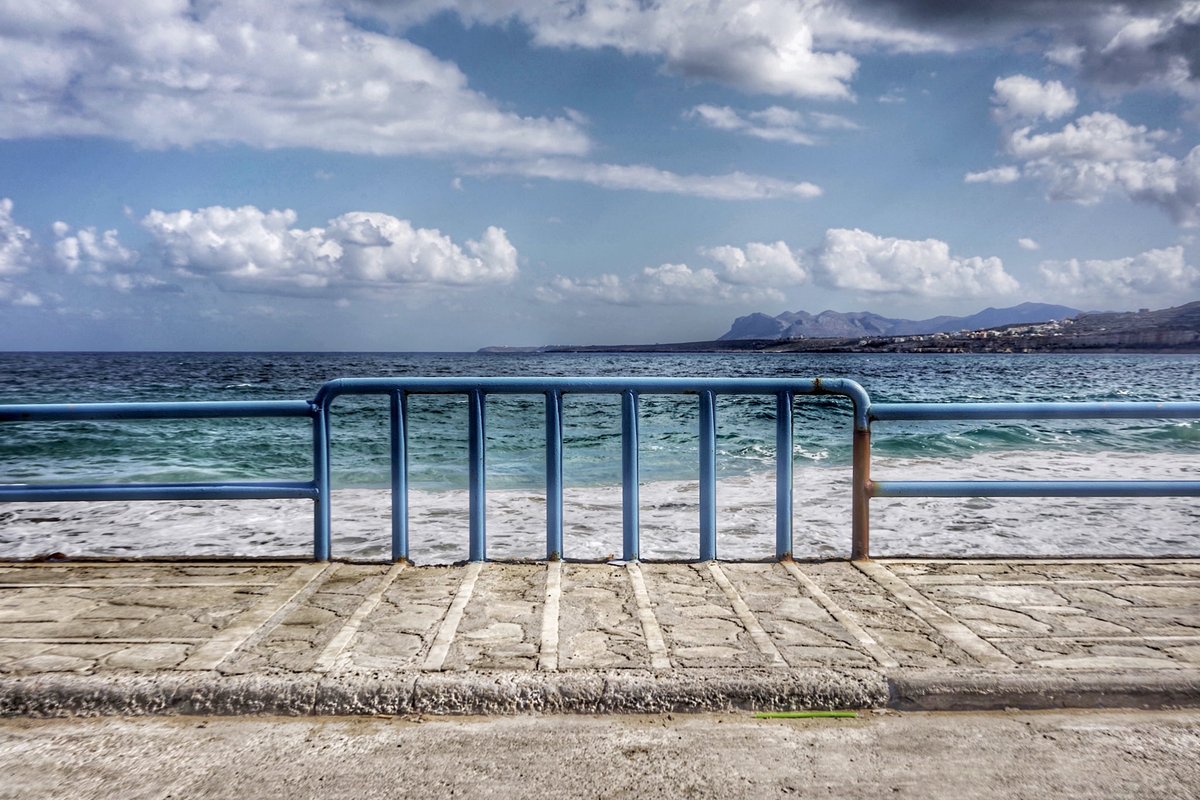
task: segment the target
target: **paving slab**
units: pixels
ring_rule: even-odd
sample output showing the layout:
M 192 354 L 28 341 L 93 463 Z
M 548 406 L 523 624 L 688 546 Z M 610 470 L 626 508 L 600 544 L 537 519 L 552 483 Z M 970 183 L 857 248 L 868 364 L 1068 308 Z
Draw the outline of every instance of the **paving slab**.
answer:
M 1200 560 L 914 560 L 717 563 L 490 563 L 430 567 L 384 564 L 281 562 L 0 562 L 0 714 L 33 716 L 170 713 L 269 713 L 292 714 L 581 712 L 891 707 L 895 708 L 1200 707 Z

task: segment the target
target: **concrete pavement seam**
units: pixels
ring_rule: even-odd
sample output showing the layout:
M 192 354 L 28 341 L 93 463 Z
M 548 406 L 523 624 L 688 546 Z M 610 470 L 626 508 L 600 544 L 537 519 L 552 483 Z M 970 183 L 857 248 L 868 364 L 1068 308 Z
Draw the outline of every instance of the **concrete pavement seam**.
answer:
M 661 628 L 655 616 L 640 566 L 635 562 L 627 562 L 626 571 L 632 587 L 638 614 L 651 662 L 651 668 L 657 670 L 670 670 L 672 667 Z
M 760 652 L 768 660 L 768 667 L 786 667 L 788 664 L 765 630 L 754 615 L 752 611 L 716 561 L 708 562 L 708 571 L 731 604 L 734 611 Z
M 336 666 L 343 652 L 368 616 L 377 608 L 387 590 L 398 576 L 407 566 L 407 562 L 401 562 L 394 565 L 383 575 L 372 589 L 364 598 L 354 612 L 325 647 L 316 660 L 313 668 L 314 672 L 327 672 Z
M 483 566 L 483 562 L 472 562 L 466 568 L 463 579 L 439 627 L 423 666 L 425 671 L 438 671 L 442 670 L 466 608 L 471 598 L 477 581 Z
M 880 666 L 887 668 L 893 668 L 899 665 L 896 659 L 889 654 L 863 627 L 852 612 L 841 607 L 820 588 L 808 575 L 804 574 L 793 561 L 782 561 L 782 566 L 804 589 L 813 599 L 825 609 Z
M 196 649 L 178 668 L 182 670 L 205 670 L 214 669 L 256 635 L 262 636 L 279 623 L 306 590 L 315 590 L 323 576 L 338 566 L 334 564 L 317 562 L 303 565 L 297 568 L 256 604 L 239 615 L 213 638 Z
M 1015 662 L 969 628 L 879 563 L 871 561 L 853 561 L 853 565 L 887 591 L 892 597 L 905 605 L 909 610 L 983 665 L 991 667 L 1015 667 Z
M 539 653 L 538 669 L 544 671 L 558 671 L 560 606 L 562 575 L 562 561 L 547 561 L 545 591 Z

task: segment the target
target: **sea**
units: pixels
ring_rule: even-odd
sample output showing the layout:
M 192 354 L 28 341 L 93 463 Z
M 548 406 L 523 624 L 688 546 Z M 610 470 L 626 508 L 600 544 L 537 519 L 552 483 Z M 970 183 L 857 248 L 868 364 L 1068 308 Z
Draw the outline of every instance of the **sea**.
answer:
M 0 353 L 0 403 L 311 399 L 323 382 L 334 378 L 394 376 L 620 376 L 849 378 L 862 383 L 875 402 L 1200 400 L 1200 355 L 856 354 L 70 353 Z M 876 423 L 872 469 L 875 479 L 1200 479 L 1200 420 L 1087 420 Z M 877 556 L 1200 556 L 1200 503 L 1194 498 L 1033 499 L 921 498 L 872 500 L 872 553 Z M 220 480 L 311 480 L 311 424 L 305 419 L 16 423 L 0 426 L 0 483 L 186 482 Z M 305 556 L 312 548 L 311 501 L 0 503 L 0 558 L 66 556 Z M 449 563 L 467 558 L 467 400 L 452 396 L 413 396 L 409 402 L 411 557 L 418 563 Z M 544 401 L 540 396 L 492 396 L 487 400 L 487 531 L 489 559 L 539 558 L 545 554 Z M 698 557 L 698 418 L 696 397 L 645 395 L 640 406 L 641 544 L 646 559 L 686 559 Z M 564 403 L 565 557 L 616 560 L 621 552 L 621 444 L 619 397 L 567 395 Z M 767 559 L 774 553 L 774 397 L 718 397 L 718 557 L 725 559 Z M 339 398 L 332 419 L 333 555 L 340 558 L 385 560 L 390 552 L 390 497 L 386 398 Z M 794 554 L 806 558 L 845 557 L 850 550 L 850 406 L 844 399 L 800 397 L 796 400 L 794 442 Z

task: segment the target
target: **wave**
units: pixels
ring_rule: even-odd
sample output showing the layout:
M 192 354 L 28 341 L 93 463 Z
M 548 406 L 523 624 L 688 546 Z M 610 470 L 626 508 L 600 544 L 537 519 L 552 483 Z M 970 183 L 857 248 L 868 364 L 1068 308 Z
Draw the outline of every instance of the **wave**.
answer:
M 1200 555 L 1200 510 L 1191 498 L 1036 499 L 876 499 L 871 506 L 874 555 L 971 556 Z M 0 555 L 23 559 L 57 551 L 74 556 L 308 556 L 312 549 L 312 507 L 309 501 L 201 501 L 193 502 L 4 504 L 0 509 Z M 1029 453 L 984 453 L 954 462 L 924 458 L 880 457 L 874 462 L 875 479 L 1196 479 L 1200 465 L 1162 456 L 1047 452 L 1031 458 Z M 794 553 L 799 557 L 846 557 L 850 546 L 850 469 L 809 467 L 795 471 Z M 775 528 L 773 472 L 726 477 L 718 482 L 718 555 L 724 559 L 761 559 L 773 556 Z M 698 557 L 698 483 L 694 480 L 650 480 L 641 485 L 642 558 L 689 559 Z M 591 560 L 621 557 L 621 487 L 609 486 L 568 486 L 565 491 L 565 556 Z M 467 558 L 467 492 L 443 489 L 411 491 L 411 556 L 419 563 L 449 563 Z M 540 491 L 501 489 L 488 491 L 488 552 L 490 559 L 539 558 L 545 555 L 545 495 Z M 386 560 L 390 545 L 390 494 L 385 490 L 355 488 L 334 491 L 334 556 Z

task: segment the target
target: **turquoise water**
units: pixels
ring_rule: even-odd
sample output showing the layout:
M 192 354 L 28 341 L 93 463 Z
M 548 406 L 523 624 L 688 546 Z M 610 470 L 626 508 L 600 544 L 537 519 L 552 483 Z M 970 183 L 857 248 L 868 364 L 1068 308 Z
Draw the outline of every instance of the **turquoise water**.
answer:
M 163 353 L 109 354 L 0 354 L 0 403 L 138 401 L 309 399 L 326 379 L 357 376 L 651 375 L 655 376 L 846 377 L 862 383 L 875 401 L 1192 400 L 1200 398 L 1200 361 L 1194 356 L 879 355 L 550 355 L 253 353 L 249 354 Z M 220 479 L 309 479 L 312 449 L 305 420 L 215 420 L 211 421 L 95 422 L 10 425 L 0 435 L 0 482 L 51 481 L 200 481 Z M 886 424 L 876 427 L 876 456 L 959 458 L 998 452 L 1068 452 L 1195 453 L 1200 447 L 1200 424 L 1193 422 L 1043 422 Z M 414 488 L 455 489 L 466 486 L 466 398 L 425 396 L 410 399 L 411 474 Z M 538 488 L 543 482 L 542 398 L 495 396 L 487 404 L 489 486 L 500 489 Z M 567 396 L 564 413 L 567 484 L 597 486 L 619 481 L 620 428 L 619 397 Z M 335 484 L 341 487 L 382 487 L 389 480 L 385 398 L 342 398 L 335 407 L 333 445 Z M 645 395 L 641 405 L 641 470 L 645 481 L 686 479 L 695 475 L 697 418 L 695 398 Z M 722 477 L 744 476 L 774 469 L 774 398 L 721 397 L 718 402 L 718 463 Z M 802 398 L 796 403 L 796 466 L 844 466 L 850 462 L 848 403 L 826 398 Z
M 853 378 L 877 401 L 1200 400 L 1200 356 L 751 355 L 197 354 L 0 354 L 2 403 L 203 400 L 308 400 L 327 379 L 357 376 L 776 376 Z M 1200 479 L 1200 424 L 1192 421 L 1094 421 L 877 424 L 871 468 L 876 479 Z M 311 479 L 311 435 L 308 420 L 198 420 L 0 425 L 0 483 Z M 1200 555 L 1200 505 L 1192 498 L 1057 500 L 921 498 L 872 502 L 872 551 L 877 555 Z M 311 554 L 312 504 L 306 501 L 0 504 L 0 557 L 31 557 L 48 553 L 114 556 L 274 556 Z M 411 553 L 419 563 L 454 562 L 467 557 L 467 409 L 464 397 L 410 397 Z M 487 401 L 487 522 L 489 558 L 537 557 L 545 553 L 543 397 L 495 396 Z M 695 558 L 698 552 L 697 399 L 648 395 L 642 397 L 640 423 L 642 555 L 648 558 Z M 621 551 L 620 398 L 567 395 L 564 402 L 565 552 L 571 558 L 603 559 Z M 723 558 L 768 558 L 774 551 L 774 398 L 719 397 L 718 402 L 718 554 Z M 386 559 L 391 538 L 385 398 L 340 398 L 333 408 L 334 556 Z M 808 557 L 846 556 L 850 537 L 850 410 L 847 400 L 798 397 L 795 414 L 795 554 Z

